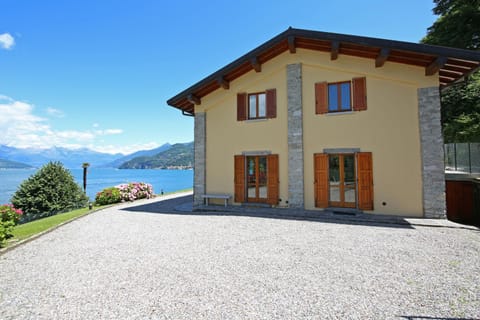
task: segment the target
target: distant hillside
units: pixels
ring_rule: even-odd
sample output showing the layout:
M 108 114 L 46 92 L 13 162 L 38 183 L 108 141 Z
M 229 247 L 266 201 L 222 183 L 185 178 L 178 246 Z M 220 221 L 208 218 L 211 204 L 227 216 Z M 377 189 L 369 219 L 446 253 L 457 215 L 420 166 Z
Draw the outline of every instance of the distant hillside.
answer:
M 167 150 L 161 152 L 153 156 L 147 156 L 137 157 L 122 164 L 119 168 L 122 169 L 184 169 L 193 167 L 194 157 L 194 153 L 193 142 L 189 143 L 183 144 L 174 144 Z
M 0 146 L 0 158 L 23 163 L 39 168 L 50 161 L 61 161 L 66 168 L 81 168 L 82 163 L 86 162 L 90 163 L 92 167 L 98 167 L 105 163 L 111 162 L 123 156 L 122 154 L 110 154 L 98 152 L 84 148 L 80 149 L 70 149 L 58 147 L 54 147 L 49 149 L 23 149 L 1 145 Z
M 32 168 L 31 166 L 26 164 L 14 161 L 4 160 L 5 159 L 0 159 L 0 168 L 5 169 L 21 169 Z
M 102 167 L 110 167 L 117 168 L 119 167 L 126 162 L 131 160 L 137 157 L 144 157 L 153 156 L 163 151 L 165 151 L 169 149 L 172 145 L 170 143 L 166 143 L 155 149 L 138 151 L 137 152 L 124 156 L 113 161 L 109 163 L 102 165 Z

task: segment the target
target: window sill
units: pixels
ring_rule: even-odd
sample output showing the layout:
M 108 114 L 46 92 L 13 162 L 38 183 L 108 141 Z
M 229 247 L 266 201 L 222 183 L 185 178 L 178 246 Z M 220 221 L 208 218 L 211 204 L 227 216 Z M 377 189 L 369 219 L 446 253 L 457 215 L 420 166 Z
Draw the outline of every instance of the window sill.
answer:
M 325 113 L 326 116 L 331 116 L 344 115 L 353 114 L 356 112 L 352 111 L 343 111 L 341 112 L 333 112 Z
M 249 119 L 245 120 L 245 122 L 250 123 L 259 122 L 263 122 L 269 120 L 266 118 L 260 118 L 258 119 Z

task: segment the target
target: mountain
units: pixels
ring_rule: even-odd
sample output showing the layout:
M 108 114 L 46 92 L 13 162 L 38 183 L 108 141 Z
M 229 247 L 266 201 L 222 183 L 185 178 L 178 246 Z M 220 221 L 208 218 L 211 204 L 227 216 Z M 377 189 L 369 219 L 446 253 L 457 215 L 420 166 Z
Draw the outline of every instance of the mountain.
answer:
M 61 161 L 66 168 L 80 168 L 83 162 L 88 162 L 93 167 L 97 167 L 115 160 L 123 156 L 122 154 L 110 154 L 97 152 L 86 148 L 78 149 L 68 149 L 59 147 L 55 147 L 48 149 L 23 149 L 0 145 L 0 158 L 12 161 L 20 162 L 35 167 L 40 167 L 49 162 L 50 161 Z
M 172 145 L 170 143 L 166 143 L 155 149 L 147 150 L 143 150 L 124 156 L 113 161 L 109 163 L 102 165 L 102 167 L 109 167 L 118 168 L 124 163 L 133 159 L 137 157 L 145 157 L 152 156 L 164 151 L 168 150 Z
M 5 159 L 0 159 L 0 169 L 21 169 L 32 168 L 31 166 L 26 164 L 14 161 L 4 160 Z
M 155 155 L 151 156 L 143 156 L 134 158 L 122 164 L 119 168 L 122 169 L 171 169 L 169 168 L 178 169 L 193 168 L 194 156 L 194 146 L 193 142 L 182 144 L 181 143 L 172 145 L 170 148 Z

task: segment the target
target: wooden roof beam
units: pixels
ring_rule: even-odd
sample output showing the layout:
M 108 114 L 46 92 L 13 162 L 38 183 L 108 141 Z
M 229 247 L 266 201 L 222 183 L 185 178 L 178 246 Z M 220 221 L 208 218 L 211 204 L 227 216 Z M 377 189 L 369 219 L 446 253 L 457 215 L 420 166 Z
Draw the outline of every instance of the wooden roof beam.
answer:
M 201 103 L 201 99 L 193 94 L 189 94 L 187 98 L 187 100 L 191 103 L 196 105 L 200 105 Z
M 288 48 L 290 53 L 296 53 L 295 38 L 294 36 L 289 36 L 287 40 L 288 42 Z
M 331 46 L 331 50 L 330 59 L 333 60 L 337 60 L 339 52 L 340 44 L 340 42 L 338 41 L 332 41 Z
M 250 61 L 251 64 L 253 68 L 257 73 L 260 72 L 261 72 L 261 65 L 258 60 L 257 57 L 253 57 Z
M 430 76 L 436 74 L 446 63 L 448 59 L 448 58 L 440 56 L 436 59 L 429 65 L 425 68 L 425 74 L 426 76 Z
M 384 64 L 387 60 L 390 54 L 390 49 L 386 48 L 381 48 L 380 52 L 376 58 L 375 61 L 375 66 L 376 68 L 383 67 Z
M 224 89 L 228 90 L 229 88 L 229 81 L 227 81 L 223 76 L 219 76 L 221 77 L 217 78 L 217 83 Z

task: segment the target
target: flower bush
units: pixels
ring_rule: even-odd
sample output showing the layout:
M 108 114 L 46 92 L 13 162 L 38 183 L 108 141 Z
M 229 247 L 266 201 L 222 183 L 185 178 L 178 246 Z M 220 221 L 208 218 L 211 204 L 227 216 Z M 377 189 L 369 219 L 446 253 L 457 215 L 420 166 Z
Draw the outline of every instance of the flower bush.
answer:
M 121 201 L 120 191 L 115 187 L 109 187 L 97 193 L 95 199 L 95 203 L 98 205 L 105 205 L 117 203 Z
M 154 197 L 153 188 L 151 184 L 140 182 L 133 182 L 131 183 L 118 185 L 118 186 L 107 188 L 98 193 L 95 200 L 96 204 L 101 205 L 111 204 L 120 202 L 131 201 L 147 198 L 148 199 Z
M 147 198 L 148 200 L 154 196 L 153 189 L 152 185 L 147 183 L 139 182 L 132 182 L 134 183 L 122 184 L 115 187 L 119 189 L 122 202 L 127 201 L 134 201 L 134 200 Z
M 21 217 L 23 213 L 21 209 L 16 209 L 13 205 L 9 204 L 0 205 L 0 246 L 3 246 L 8 238 L 10 238 L 13 236 L 12 231 L 13 231 L 13 227 L 17 224 Z

